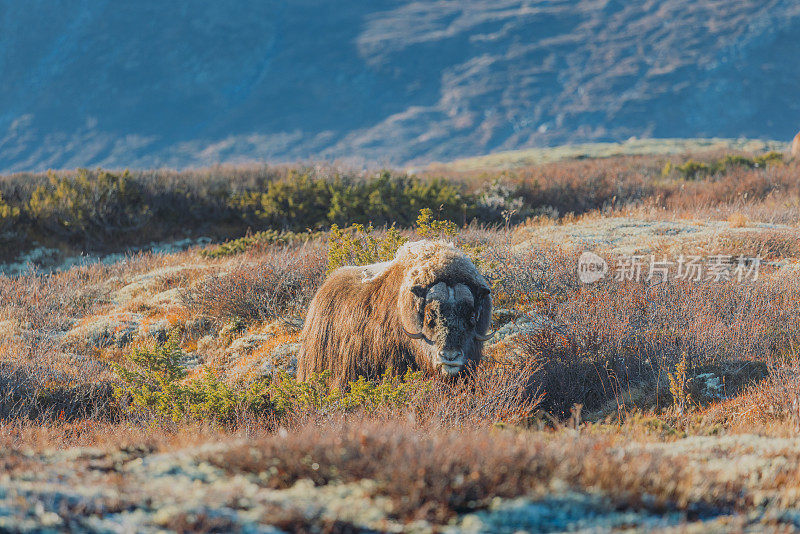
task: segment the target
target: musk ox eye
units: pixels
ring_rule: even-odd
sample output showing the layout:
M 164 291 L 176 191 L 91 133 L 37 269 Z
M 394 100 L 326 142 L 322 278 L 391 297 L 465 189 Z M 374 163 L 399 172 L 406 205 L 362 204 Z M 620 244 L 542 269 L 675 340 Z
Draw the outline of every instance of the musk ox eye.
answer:
M 431 328 L 435 327 L 436 321 L 436 316 L 435 311 L 430 310 L 432 311 L 428 311 L 426 319 L 427 325 Z

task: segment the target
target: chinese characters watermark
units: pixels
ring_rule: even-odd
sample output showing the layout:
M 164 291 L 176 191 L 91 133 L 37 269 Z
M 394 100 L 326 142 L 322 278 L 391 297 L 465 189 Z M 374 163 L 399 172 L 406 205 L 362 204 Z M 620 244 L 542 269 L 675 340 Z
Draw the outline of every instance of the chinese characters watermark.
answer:
M 739 282 L 757 280 L 762 262 L 761 258 L 718 254 L 709 256 L 681 255 L 674 259 L 652 255 L 618 256 L 612 263 L 613 269 L 606 260 L 598 255 L 587 251 L 579 256 L 577 272 L 579 280 L 583 283 L 590 284 L 598 281 L 610 274 L 615 281 L 626 281 L 660 283 L 671 279 L 696 282 L 722 282 L 734 280 Z

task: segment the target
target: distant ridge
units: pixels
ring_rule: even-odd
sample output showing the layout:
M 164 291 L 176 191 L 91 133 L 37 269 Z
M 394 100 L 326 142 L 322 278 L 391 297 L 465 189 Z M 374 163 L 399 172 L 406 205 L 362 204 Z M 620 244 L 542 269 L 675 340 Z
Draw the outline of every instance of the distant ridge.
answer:
M 24 1 L 0 0 L 0 172 L 103 166 L 116 168 L 195 167 L 224 163 L 338 160 L 359 165 L 420 165 L 509 150 L 598 142 L 622 142 L 630 138 L 738 138 L 791 140 L 800 127 L 800 4 L 795 0 L 745 0 L 734 2 L 667 0 L 625 2 L 618 0 L 448 0 L 228 1 L 199 0 L 190 4 L 147 0 L 127 4 L 105 0 Z
M 433 163 L 428 167 L 432 169 L 441 168 L 458 171 L 509 169 L 570 159 L 585 158 L 600 158 L 624 155 L 654 155 L 687 154 L 695 152 L 722 150 L 746 152 L 787 151 L 789 144 L 784 142 L 740 139 L 632 139 L 621 143 L 592 143 L 576 145 L 567 145 L 549 148 L 539 148 L 500 152 L 476 157 L 458 159 L 447 163 Z

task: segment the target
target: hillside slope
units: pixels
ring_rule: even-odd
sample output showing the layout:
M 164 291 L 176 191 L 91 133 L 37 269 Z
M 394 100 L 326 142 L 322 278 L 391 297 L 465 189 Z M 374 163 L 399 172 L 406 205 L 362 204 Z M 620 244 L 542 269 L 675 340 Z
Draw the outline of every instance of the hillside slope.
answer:
M 737 137 L 789 139 L 800 126 L 800 39 L 800 4 L 787 0 L 726 2 L 665 0 L 622 2 L 617 0 L 493 1 L 343 1 L 325 4 L 303 0 L 291 2 L 193 2 L 190 7 L 147 0 L 124 6 L 107 0 L 68 0 L 61 3 L 0 1 L 0 172 L 83 166 L 183 167 L 256 159 L 280 161 L 314 158 L 346 158 L 374 163 L 422 163 L 519 148 L 596 141 L 620 141 L 632 137 Z

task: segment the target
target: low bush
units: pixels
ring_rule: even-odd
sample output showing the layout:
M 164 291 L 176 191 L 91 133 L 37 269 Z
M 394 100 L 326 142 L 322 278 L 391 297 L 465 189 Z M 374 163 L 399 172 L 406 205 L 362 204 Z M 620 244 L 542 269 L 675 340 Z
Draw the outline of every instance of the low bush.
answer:
M 538 313 L 547 315 L 558 325 L 564 325 L 565 334 L 551 328 L 520 341 L 524 354 L 541 361 L 540 385 L 546 394 L 542 402 L 544 408 L 559 417 L 566 417 L 572 404 L 581 403 L 588 411 L 601 410 L 610 403 L 616 403 L 620 411 L 631 404 L 647 410 L 670 407 L 668 374 L 685 358 L 684 377 L 690 377 L 700 368 L 722 368 L 730 361 L 770 359 L 800 344 L 799 311 L 788 303 L 797 301 L 799 288 L 790 277 L 781 281 L 766 278 L 750 283 L 733 280 L 717 282 L 668 281 L 650 288 L 643 282 L 623 282 L 612 280 L 578 287 L 560 296 L 554 294 L 537 302 Z M 677 388 L 677 403 L 687 404 L 684 394 L 689 390 Z M 646 395 L 638 399 L 637 388 L 646 387 Z
M 182 294 L 182 301 L 189 307 L 222 321 L 237 320 L 247 323 L 274 320 L 287 315 L 301 314 L 322 280 L 324 273 L 324 261 L 315 247 L 306 247 L 299 249 L 277 249 L 258 259 L 245 258 L 225 273 L 212 275 L 202 280 Z
M 247 235 L 243 237 L 225 242 L 200 251 L 201 256 L 212 259 L 221 258 L 259 250 L 272 245 L 293 245 L 327 237 L 327 232 L 305 232 L 301 233 L 270 229 Z
M 653 449 L 644 454 L 630 454 L 608 439 L 570 434 L 548 436 L 469 430 L 426 433 L 398 422 L 390 426 L 380 422 L 361 421 L 354 424 L 319 426 L 309 425 L 295 432 L 271 436 L 207 454 L 204 460 L 232 475 L 242 475 L 260 486 L 275 489 L 289 488 L 302 478 L 318 485 L 374 480 L 376 493 L 391 500 L 392 516 L 404 521 L 425 520 L 445 524 L 456 515 L 488 507 L 495 498 L 540 497 L 552 496 L 554 487 L 601 494 L 621 509 L 670 510 L 725 509 L 746 500 L 740 481 L 722 482 L 706 478 L 690 463 Z
M 115 396 L 124 403 L 128 412 L 139 416 L 171 419 L 175 422 L 204 420 L 232 424 L 247 416 L 274 417 L 299 416 L 310 411 L 320 414 L 358 410 L 368 413 L 405 409 L 414 404 L 413 400 L 429 388 L 429 382 L 421 379 L 421 373 L 408 372 L 400 378 L 387 371 L 378 381 L 370 382 L 361 377 L 343 390 L 330 387 L 327 373 L 322 373 L 303 383 L 284 373 L 251 381 L 231 384 L 219 378 L 211 368 L 206 367 L 198 374 L 190 375 L 182 362 L 184 355 L 176 337 L 172 336 L 166 343 L 149 348 L 139 348 L 127 355 L 123 364 L 112 364 L 120 382 L 114 386 Z
M 174 173 L 170 171 L 112 172 L 100 169 L 8 177 L 0 182 L 0 231 L 12 232 L 5 239 L 12 238 L 21 244 L 35 240 L 49 246 L 68 245 L 82 250 L 114 251 L 151 242 L 195 236 L 208 236 L 217 239 L 240 235 L 251 229 L 266 230 L 206 252 L 211 257 L 225 256 L 265 244 L 294 242 L 307 239 L 306 230 L 326 230 L 335 224 L 389 225 L 410 226 L 422 208 L 435 209 L 448 218 L 463 222 L 473 217 L 492 218 L 492 210 L 479 205 L 478 196 L 469 192 L 462 182 L 432 177 L 421 178 L 385 171 L 371 178 L 354 173 L 330 172 L 324 169 L 302 167 L 298 168 L 265 168 L 239 176 L 238 169 L 211 169 L 201 172 Z
M 421 209 L 429 209 L 443 220 L 455 221 L 461 226 L 476 219 L 485 224 L 512 223 L 542 215 L 552 218 L 596 210 L 648 203 L 673 209 L 693 205 L 714 206 L 744 200 L 755 203 L 777 192 L 789 199 L 800 196 L 792 162 L 782 165 L 782 154 L 771 153 L 755 156 L 729 155 L 708 161 L 664 162 L 654 157 L 622 157 L 599 160 L 568 161 L 508 171 L 465 174 L 441 169 L 413 176 L 386 170 L 374 175 L 321 167 L 216 167 L 194 171 L 126 171 L 121 173 L 102 170 L 13 175 L 0 178 L 0 255 L 17 254 L 35 241 L 47 247 L 97 252 L 120 251 L 154 242 L 204 236 L 219 241 L 255 232 L 249 236 L 206 251 L 210 258 L 229 255 L 275 242 L 283 243 L 306 239 L 306 232 L 355 223 L 365 226 L 411 228 Z
M 714 175 L 723 170 L 724 170 L 724 165 L 719 162 L 713 162 L 709 164 L 690 159 L 683 164 L 676 167 L 678 171 L 682 174 L 685 179 L 694 180 L 702 176 Z
M 422 378 L 422 373 L 407 371 L 402 377 L 394 375 L 391 370 L 387 370 L 378 381 L 369 381 L 362 377 L 349 383 L 346 388 L 340 389 L 330 387 L 330 375 L 328 371 L 313 376 L 305 382 L 299 382 L 294 377 L 281 373 L 271 378 L 267 391 L 275 413 L 280 416 L 295 416 L 313 411 L 318 414 L 328 414 L 338 412 L 349 412 L 357 409 L 368 414 L 393 412 L 405 410 L 418 403 L 417 399 L 430 387 L 430 383 Z
M 27 207 L 28 215 L 36 222 L 36 226 L 42 230 L 56 233 L 69 240 L 103 240 L 116 234 L 125 234 L 143 227 L 151 215 L 139 184 L 134 181 L 127 172 L 119 175 L 103 171 L 92 173 L 81 169 L 74 177 L 59 176 L 50 173 L 48 184 L 37 187 L 33 192 Z
M 783 162 L 783 154 L 774 151 L 759 155 L 751 158 L 743 155 L 727 155 L 724 157 L 707 163 L 698 161 L 691 159 L 681 165 L 673 166 L 671 162 L 666 164 L 661 174 L 665 176 L 671 175 L 672 169 L 677 170 L 686 180 L 694 180 L 706 176 L 712 176 L 727 172 L 738 167 L 750 169 L 759 168 L 763 168 Z
M 188 419 L 199 419 L 231 422 L 241 413 L 263 413 L 268 401 L 265 390 L 267 384 L 263 381 L 254 382 L 246 387 L 234 388 L 219 379 L 210 368 L 205 368 L 201 376 L 187 379 L 188 373 L 182 363 L 183 353 L 177 340 L 173 335 L 165 344 L 149 349 L 140 348 L 127 355 L 127 365 L 112 364 L 122 384 L 115 385 L 115 395 L 125 403 L 129 412 L 144 416 L 153 415 L 179 422 Z
M 303 170 L 293 170 L 283 179 L 270 182 L 264 192 L 252 191 L 231 198 L 231 205 L 240 210 L 252 221 L 271 227 L 297 230 L 325 228 L 349 223 L 383 225 L 394 223 L 407 227 L 413 222 L 417 212 L 423 208 L 439 209 L 448 218 L 465 218 L 476 214 L 476 198 L 464 192 L 464 188 L 457 183 L 438 178 L 423 179 L 393 174 L 386 170 L 373 179 L 358 179 L 338 174 L 328 179 L 316 178 L 311 172 Z
M 5 232 L 12 228 L 16 222 L 21 212 L 19 207 L 9 205 L 0 193 L 0 232 Z
M 360 224 L 354 224 L 347 228 L 341 229 L 335 224 L 331 229 L 328 242 L 327 275 L 337 268 L 346 265 L 364 265 L 391 260 L 395 255 L 397 251 L 407 240 L 393 226 L 380 234 L 376 232 L 373 226 L 364 226 Z
M 344 229 L 340 229 L 337 225 L 333 226 L 330 232 L 328 242 L 328 274 L 335 269 L 344 265 L 364 265 L 391 260 L 395 256 L 398 249 L 409 240 L 393 226 L 378 233 L 372 225 L 366 226 L 356 223 Z M 427 239 L 447 239 L 456 240 L 459 232 L 458 226 L 450 220 L 435 218 L 431 209 L 423 208 L 419 212 L 414 230 L 418 236 Z

